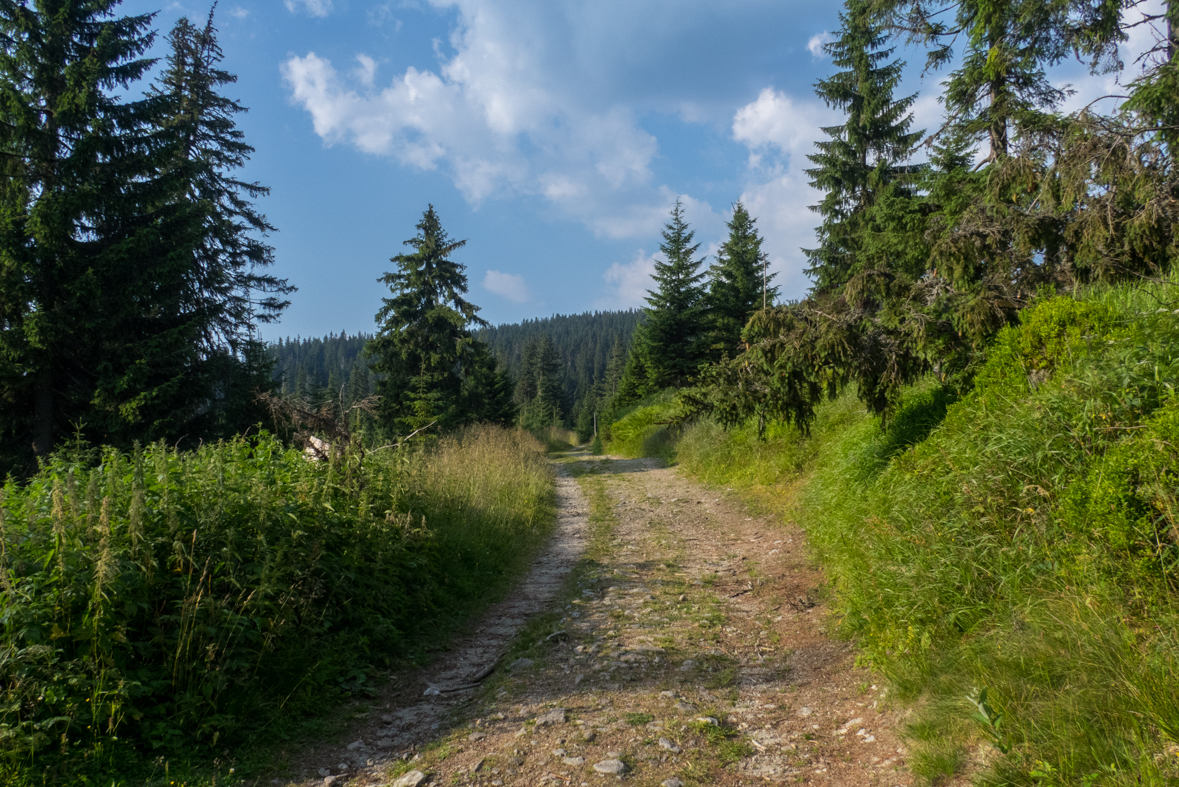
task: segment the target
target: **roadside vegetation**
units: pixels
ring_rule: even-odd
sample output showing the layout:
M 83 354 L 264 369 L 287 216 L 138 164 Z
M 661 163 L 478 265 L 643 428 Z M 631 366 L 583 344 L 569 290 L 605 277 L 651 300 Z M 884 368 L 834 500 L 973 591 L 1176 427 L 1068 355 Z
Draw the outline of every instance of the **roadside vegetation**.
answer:
M 133 774 L 145 750 L 182 762 L 262 742 L 343 697 L 369 694 L 382 669 L 415 657 L 472 611 L 503 593 L 530 559 L 555 522 L 551 473 L 538 442 L 524 432 L 471 426 L 424 448 L 364 453 L 358 447 L 320 463 L 264 434 L 180 452 L 158 443 L 133 452 L 61 451 L 26 484 L 6 483 L 0 503 L 0 614 L 2 697 L 0 744 L 5 781 L 41 784 Z
M 842 628 L 890 681 L 894 697 L 918 710 L 906 732 L 914 743 L 914 770 L 933 784 L 967 771 L 981 783 L 1043 785 L 1172 783 L 1179 775 L 1179 646 L 1176 596 L 1179 415 L 1179 291 L 1174 280 L 1153 285 L 1095 289 L 1079 297 L 1045 297 L 997 336 L 969 391 L 958 400 L 932 377 L 906 388 L 896 415 L 884 427 L 850 391 L 819 407 L 811 431 L 777 425 L 760 442 L 755 421 L 726 432 L 709 419 L 688 425 L 675 445 L 672 457 L 698 478 L 758 495 L 804 527 L 833 587 Z M 666 402 L 640 408 L 612 428 L 630 452 L 662 431 L 652 410 L 671 410 Z

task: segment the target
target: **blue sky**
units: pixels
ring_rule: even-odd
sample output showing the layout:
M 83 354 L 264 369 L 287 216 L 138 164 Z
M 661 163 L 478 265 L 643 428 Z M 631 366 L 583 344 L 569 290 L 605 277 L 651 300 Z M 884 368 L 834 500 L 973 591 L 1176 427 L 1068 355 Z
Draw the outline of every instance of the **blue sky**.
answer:
M 839 120 L 812 95 L 813 82 L 831 71 L 817 44 L 838 26 L 839 3 L 765 0 L 222 0 L 216 17 L 227 68 L 240 78 L 225 92 L 251 109 L 239 122 L 256 152 L 244 175 L 273 189 L 258 205 L 275 226 L 276 272 L 300 288 L 280 325 L 263 328 L 263 337 L 369 331 L 385 290 L 377 281 L 431 202 L 451 236 L 469 241 L 454 257 L 467 266 L 471 299 L 492 324 L 562 313 L 641 306 L 667 212 L 679 197 L 705 253 L 717 248 L 733 203 L 741 199 L 759 222 L 784 297 L 801 297 L 808 287 L 800 247 L 812 245 L 815 217 L 806 207 L 818 200 L 803 171 L 820 127 Z M 165 33 L 180 15 L 203 20 L 208 3 L 126 0 L 124 14 L 158 10 L 157 29 Z M 909 88 L 922 94 L 915 108 L 920 128 L 938 124 L 937 77 L 921 78 L 913 66 Z M 1113 76 L 1091 77 L 1073 64 L 1060 69 L 1059 78 L 1078 86 L 1078 101 L 1111 91 Z

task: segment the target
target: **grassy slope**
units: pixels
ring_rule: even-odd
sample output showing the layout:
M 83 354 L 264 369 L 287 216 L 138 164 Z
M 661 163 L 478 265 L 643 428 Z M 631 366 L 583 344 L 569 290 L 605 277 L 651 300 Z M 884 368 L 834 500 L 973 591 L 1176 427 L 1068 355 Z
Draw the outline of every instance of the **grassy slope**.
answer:
M 150 756 L 171 764 L 173 779 L 226 781 L 228 764 L 207 764 L 221 751 L 237 757 L 257 744 L 299 735 L 301 723 L 346 698 L 370 693 L 372 674 L 398 661 L 414 657 L 504 590 L 527 565 L 555 521 L 552 473 L 538 442 L 527 433 L 475 427 L 418 453 L 380 452 L 317 465 L 266 436 L 179 453 L 157 445 L 131 457 L 108 451 L 97 466 L 88 456 L 59 456 L 28 484 L 3 487 L 0 503 L 0 756 L 0 782 L 25 783 L 152 781 L 140 771 Z M 169 781 L 162 764 L 155 776 Z
M 1000 336 L 970 395 L 952 405 L 931 381 L 915 388 L 886 432 L 850 396 L 825 405 L 810 437 L 782 429 L 761 445 L 750 430 L 723 431 L 708 422 L 694 426 L 678 441 L 674 458 L 704 480 L 745 489 L 803 524 L 834 585 L 845 631 L 857 638 L 866 656 L 889 677 L 898 696 L 918 709 L 911 727 L 915 770 L 935 783 L 971 767 L 984 784 L 1174 784 L 1179 777 L 1179 608 L 1175 595 L 1179 501 L 1179 404 L 1172 387 L 1179 378 L 1179 327 L 1171 285 L 1149 290 L 1109 289 L 1078 300 L 1053 298 L 1025 314 L 1023 325 Z M 644 438 L 622 423 L 633 450 Z

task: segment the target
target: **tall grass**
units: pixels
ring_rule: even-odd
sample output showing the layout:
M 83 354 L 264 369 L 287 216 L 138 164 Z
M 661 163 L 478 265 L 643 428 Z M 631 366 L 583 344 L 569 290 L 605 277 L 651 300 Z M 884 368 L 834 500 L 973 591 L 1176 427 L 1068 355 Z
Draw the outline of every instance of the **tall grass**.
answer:
M 630 457 L 650 456 L 670 459 L 674 438 L 667 424 L 679 411 L 675 390 L 670 389 L 646 398 L 620 413 L 617 418 L 609 427 L 609 434 L 606 448 L 612 453 Z
M 824 406 L 809 439 L 786 429 L 759 445 L 750 430 L 722 431 L 706 422 L 689 429 L 675 450 L 683 466 L 709 480 L 753 490 L 794 485 L 800 488 L 788 513 L 802 524 L 831 581 L 844 630 L 858 639 L 865 657 L 889 677 L 896 697 L 917 709 L 909 729 L 915 771 L 935 785 L 970 768 L 977 783 L 1012 785 L 1179 784 L 1179 526 L 1179 397 L 1179 301 L 1173 285 L 1095 290 L 1079 299 L 1049 298 L 1024 314 L 1023 324 L 1000 335 L 968 396 L 955 403 L 930 380 L 913 389 L 886 432 L 848 396 Z
M 129 454 L 80 450 L 58 454 L 31 481 L 6 484 L 0 494 L 0 748 L 11 766 L 77 762 L 117 740 L 141 750 L 183 751 L 235 742 L 282 717 L 321 707 L 331 695 L 370 691 L 370 669 L 412 653 L 415 638 L 493 597 L 525 564 L 554 521 L 552 479 L 538 443 L 525 433 L 475 427 L 414 454 L 350 450 L 332 463 L 314 463 L 267 435 L 206 446 L 187 454 L 156 444 Z
M 541 430 L 533 431 L 534 436 L 541 442 L 547 452 L 559 452 L 572 450 L 579 442 L 576 431 L 556 425 L 551 425 Z

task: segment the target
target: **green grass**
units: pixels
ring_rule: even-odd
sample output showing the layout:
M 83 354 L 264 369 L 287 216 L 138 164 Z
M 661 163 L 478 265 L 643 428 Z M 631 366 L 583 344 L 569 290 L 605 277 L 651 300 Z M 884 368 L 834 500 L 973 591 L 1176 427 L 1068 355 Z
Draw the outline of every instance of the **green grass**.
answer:
M 665 424 L 679 412 L 675 391 L 669 390 L 647 398 L 633 406 L 611 425 L 607 445 L 609 452 L 627 457 L 651 457 L 670 458 L 674 443 L 673 436 Z
M 914 771 L 932 785 L 968 770 L 976 783 L 1000 785 L 1179 784 L 1179 401 L 1179 293 L 1171 282 L 1156 286 L 1097 289 L 1080 297 L 1044 299 L 996 339 L 970 393 L 957 401 L 930 379 L 912 388 L 886 431 L 849 394 L 822 406 L 809 437 L 788 428 L 772 429 L 763 444 L 750 427 L 725 432 L 707 421 L 690 427 L 674 448 L 673 459 L 703 480 L 737 488 L 805 527 L 813 552 L 825 566 L 844 631 L 858 640 L 864 658 L 890 680 L 894 696 L 915 709 L 909 728 Z M 974 702 L 987 690 L 987 714 Z
M 421 643 L 429 643 L 506 588 L 527 563 L 555 521 L 551 471 L 532 436 L 499 429 L 475 427 L 417 453 L 348 451 L 338 462 L 317 464 L 265 435 L 180 453 L 158 444 L 126 456 L 110 450 L 62 452 L 26 484 L 7 483 L 0 501 L 0 778 L 16 784 L 150 781 L 153 761 L 227 780 L 214 752 L 242 751 L 288 733 L 303 720 L 344 699 L 369 696 L 383 667 L 422 655 Z

